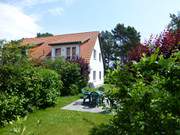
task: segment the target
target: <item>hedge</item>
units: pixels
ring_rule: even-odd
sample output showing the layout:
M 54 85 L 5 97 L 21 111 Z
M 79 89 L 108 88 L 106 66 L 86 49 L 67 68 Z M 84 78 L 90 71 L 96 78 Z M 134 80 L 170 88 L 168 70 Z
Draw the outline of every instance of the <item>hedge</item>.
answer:
M 18 67 L 12 66 L 8 65 L 10 66 L 1 66 L 0 69 L 0 120 L 0 124 L 1 126 L 10 121 L 14 119 L 18 116 L 23 116 L 30 112 L 34 110 L 34 108 L 46 108 L 46 107 L 54 105 L 58 96 L 60 93 L 59 92 L 62 87 L 62 83 L 59 79 L 59 78 L 58 74 L 54 71 L 46 69 L 30 67 Z

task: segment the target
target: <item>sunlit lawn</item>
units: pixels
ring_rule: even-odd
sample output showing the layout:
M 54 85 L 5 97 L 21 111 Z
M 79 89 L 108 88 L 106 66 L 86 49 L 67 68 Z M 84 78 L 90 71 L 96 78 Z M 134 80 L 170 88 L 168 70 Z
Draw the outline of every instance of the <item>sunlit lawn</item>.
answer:
M 66 105 L 79 98 L 79 96 L 72 96 L 70 97 L 62 97 L 58 99 L 58 104 L 54 107 L 43 110 L 40 110 L 33 113 L 29 114 L 27 120 L 23 122 L 23 127 L 25 127 L 25 130 L 24 135 L 31 133 L 42 135 L 87 135 L 89 131 L 93 126 L 94 125 L 107 122 L 108 120 L 111 116 L 106 114 L 99 114 L 82 112 L 63 110 L 60 108 Z M 11 130 L 16 126 L 14 125 L 9 125 L 4 128 L 0 128 L 0 135 L 7 135 L 12 134 Z M 38 126 L 38 121 L 40 121 L 40 123 Z

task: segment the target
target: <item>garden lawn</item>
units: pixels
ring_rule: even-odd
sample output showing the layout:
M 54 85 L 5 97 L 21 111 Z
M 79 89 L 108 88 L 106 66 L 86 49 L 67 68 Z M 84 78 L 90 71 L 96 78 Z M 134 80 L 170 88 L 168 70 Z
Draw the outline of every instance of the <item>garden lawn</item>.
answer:
M 25 131 L 23 135 L 27 134 L 32 133 L 40 135 L 87 135 L 90 129 L 95 125 L 102 123 L 106 123 L 111 117 L 110 115 L 104 114 L 99 114 L 83 112 L 71 111 L 67 110 L 63 110 L 60 108 L 78 99 L 80 97 L 78 96 L 72 96 L 70 97 L 60 97 L 56 106 L 54 107 L 48 108 L 44 110 L 39 110 L 32 113 L 28 115 L 27 120 L 24 121 L 22 125 L 24 125 L 21 127 L 25 127 Z M 8 125 L 4 128 L 0 128 L 0 135 L 9 135 L 14 134 L 10 131 L 16 126 L 17 126 L 17 122 L 14 123 L 16 124 Z M 38 123 L 38 120 L 40 124 L 36 124 Z

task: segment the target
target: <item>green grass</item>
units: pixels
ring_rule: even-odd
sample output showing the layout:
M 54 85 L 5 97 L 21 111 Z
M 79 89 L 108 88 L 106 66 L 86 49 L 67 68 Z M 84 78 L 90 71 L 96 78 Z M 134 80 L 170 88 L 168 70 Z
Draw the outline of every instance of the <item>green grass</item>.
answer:
M 27 127 L 26 128 L 24 135 L 30 132 L 41 135 L 86 135 L 90 132 L 89 131 L 93 126 L 98 124 L 107 122 L 111 116 L 106 114 L 97 114 L 93 113 L 81 112 L 65 110 L 61 110 L 61 106 L 62 107 L 66 105 L 79 98 L 79 96 L 73 96 L 69 97 L 60 97 L 56 106 L 54 107 L 48 108 L 44 110 L 39 110 L 35 112 L 28 115 L 27 120 L 23 122 L 23 126 Z M 15 124 L 11 125 L 7 125 L 6 127 L 2 128 L 0 128 L 0 135 L 8 135 L 13 133 L 9 132 L 17 125 L 16 121 Z M 40 122 L 39 126 L 36 125 L 39 120 Z

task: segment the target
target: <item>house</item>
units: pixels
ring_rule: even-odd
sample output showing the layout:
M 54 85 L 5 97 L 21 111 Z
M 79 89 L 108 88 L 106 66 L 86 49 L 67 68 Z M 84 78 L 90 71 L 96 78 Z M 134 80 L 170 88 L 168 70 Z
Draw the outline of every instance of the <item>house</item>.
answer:
M 50 57 L 53 59 L 59 57 L 63 57 L 69 59 L 76 57 L 80 57 L 84 59 L 89 64 L 90 70 L 89 79 L 89 83 L 94 83 L 92 84 L 96 87 L 102 85 L 104 82 L 104 66 L 103 62 L 102 55 L 99 38 L 99 32 L 83 32 L 85 33 L 66 34 L 47 37 L 37 38 L 26 38 L 23 40 L 23 44 L 34 44 L 34 46 L 30 51 L 30 57 L 35 60 L 42 60 L 46 58 L 46 57 Z

